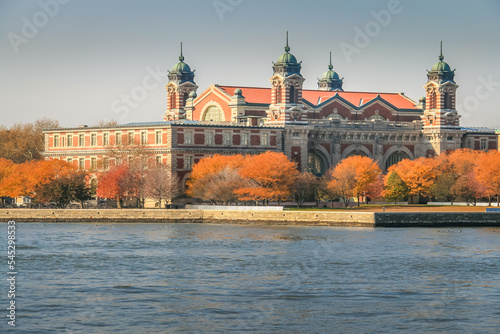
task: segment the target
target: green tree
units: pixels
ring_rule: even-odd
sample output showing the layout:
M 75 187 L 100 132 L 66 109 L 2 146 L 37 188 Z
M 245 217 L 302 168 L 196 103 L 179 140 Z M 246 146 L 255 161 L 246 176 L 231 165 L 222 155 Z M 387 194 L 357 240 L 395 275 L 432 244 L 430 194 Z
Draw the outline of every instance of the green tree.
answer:
M 406 200 L 409 196 L 410 192 L 409 188 L 403 180 L 399 176 L 397 172 L 393 171 L 386 175 L 385 182 L 385 189 L 383 192 L 384 197 L 389 201 L 397 202 L 397 200 Z

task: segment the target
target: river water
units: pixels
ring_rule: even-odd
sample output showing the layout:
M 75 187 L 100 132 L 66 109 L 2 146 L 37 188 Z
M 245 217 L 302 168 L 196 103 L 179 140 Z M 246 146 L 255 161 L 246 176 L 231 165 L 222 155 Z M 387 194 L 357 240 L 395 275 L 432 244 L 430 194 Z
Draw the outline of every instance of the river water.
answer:
M 405 228 L 395 229 L 218 225 L 202 224 L 83 224 L 16 223 L 17 272 L 16 291 L 16 329 L 7 325 L 7 282 L 0 283 L 2 308 L 0 332 L 22 333 L 360 333 L 500 333 L 500 228 Z M 0 224 L 4 262 L 2 271 L 6 277 L 7 224 Z

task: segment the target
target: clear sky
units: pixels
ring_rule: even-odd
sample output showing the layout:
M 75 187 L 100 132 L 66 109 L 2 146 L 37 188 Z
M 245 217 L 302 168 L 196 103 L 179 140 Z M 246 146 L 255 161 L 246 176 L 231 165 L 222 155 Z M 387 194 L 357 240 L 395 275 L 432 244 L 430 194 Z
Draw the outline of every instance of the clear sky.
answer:
M 500 1 L 428 0 L 339 1 L 309 0 L 154 0 L 143 1 L 122 0 L 0 0 L 0 124 L 8 126 L 21 122 L 30 122 L 42 117 L 56 118 L 63 126 L 94 125 L 103 120 L 115 119 L 120 123 L 161 120 L 166 107 L 166 72 L 178 61 L 180 41 L 184 44 L 185 62 L 197 71 L 195 79 L 200 94 L 211 84 L 269 87 L 273 62 L 284 52 L 285 32 L 289 30 L 291 51 L 302 64 L 302 74 L 305 78 L 304 89 L 317 89 L 317 80 L 327 68 L 329 52 L 332 51 L 334 68 L 344 80 L 344 91 L 402 92 L 416 101 L 425 94 L 426 71 L 439 59 L 439 43 L 442 39 L 445 60 L 456 72 L 455 80 L 459 86 L 457 96 L 462 126 L 500 126 Z

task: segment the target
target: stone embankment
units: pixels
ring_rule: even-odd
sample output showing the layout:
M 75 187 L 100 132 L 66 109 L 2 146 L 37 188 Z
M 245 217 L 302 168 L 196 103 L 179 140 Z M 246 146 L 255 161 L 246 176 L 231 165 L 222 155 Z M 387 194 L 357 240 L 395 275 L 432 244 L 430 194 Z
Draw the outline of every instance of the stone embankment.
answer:
M 83 209 L 64 210 L 44 209 L 0 209 L 0 222 L 6 222 L 12 220 L 19 222 L 77 222 L 100 223 L 210 223 L 233 224 L 274 225 L 336 226 L 369 227 L 429 227 L 458 226 L 463 227 L 500 226 L 500 212 L 477 212 L 445 213 L 441 212 L 403 213 L 395 213 L 331 211 L 244 211 L 222 210 L 177 210 L 141 209 Z

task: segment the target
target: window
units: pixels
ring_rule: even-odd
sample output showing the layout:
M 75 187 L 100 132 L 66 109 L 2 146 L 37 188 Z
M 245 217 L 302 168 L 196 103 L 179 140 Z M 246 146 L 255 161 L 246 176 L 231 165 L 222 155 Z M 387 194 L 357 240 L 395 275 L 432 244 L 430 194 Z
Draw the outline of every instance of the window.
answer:
M 299 132 L 293 132 L 293 135 L 291 135 L 295 138 L 299 138 L 300 136 Z
M 97 134 L 91 134 L 91 146 L 96 146 L 97 144 Z
M 79 137 L 79 146 L 81 147 L 85 146 L 85 136 L 84 134 L 80 134 Z
M 69 164 L 72 164 L 73 163 L 73 159 L 72 158 L 68 158 L 66 159 Z
M 128 135 L 128 143 L 129 145 L 133 145 L 135 142 L 134 138 L 134 134 L 133 132 L 129 132 Z
M 184 134 L 184 144 L 192 144 L 193 142 L 193 133 L 190 131 L 185 131 Z
M 261 135 L 261 145 L 264 146 L 268 146 L 269 144 L 269 134 L 265 133 Z
M 91 160 L 91 169 L 94 170 L 97 168 L 97 159 L 96 157 L 92 157 Z
M 162 156 L 156 156 L 156 165 L 161 165 L 162 163 Z
M 115 135 L 115 143 L 116 145 L 120 145 L 122 141 L 121 138 L 122 140 L 122 136 L 121 132 L 117 132 Z
M 410 157 L 405 152 L 401 151 L 397 151 L 397 152 L 392 153 L 387 159 L 385 166 L 385 168 L 386 170 L 393 165 L 394 165 L 405 159 L 410 159 Z
M 214 145 L 214 132 L 206 132 L 205 135 L 205 144 L 208 145 Z
M 185 159 L 185 169 L 189 169 L 188 170 L 192 169 L 193 161 L 193 157 L 191 156 L 186 156 Z
M 487 148 L 487 139 L 483 138 L 484 139 L 480 139 L 480 150 L 486 150 Z
M 109 168 L 109 159 L 108 157 L 104 157 L 103 160 L 103 168 L 104 170 L 108 170 Z
M 73 137 L 70 133 L 68 136 L 67 134 L 67 146 L 69 147 L 73 146 Z
M 447 139 L 447 141 L 453 141 L 453 136 L 448 136 Z
M 207 108 L 203 114 L 203 116 L 202 120 L 205 121 L 211 121 L 216 122 L 225 121 L 225 119 L 224 115 L 222 111 L 219 107 L 215 106 L 212 105 Z
M 147 144 L 147 132 L 141 132 L 141 144 Z
M 249 134 L 247 133 L 242 133 L 241 136 L 241 145 L 246 146 L 248 146 L 249 142 Z
M 59 135 L 54 135 L 54 147 L 59 147 L 60 143 L 59 142 Z
M 80 158 L 79 161 L 79 168 L 80 170 L 84 170 L 85 168 L 85 162 L 84 158 Z
M 158 144 L 162 144 L 162 131 L 156 131 L 155 139 L 155 143 Z
M 109 145 L 109 135 L 108 133 L 104 133 L 103 136 L 103 145 L 105 146 Z
M 227 132 L 224 132 L 223 137 L 223 142 L 225 146 L 227 146 L 231 145 L 231 133 Z

